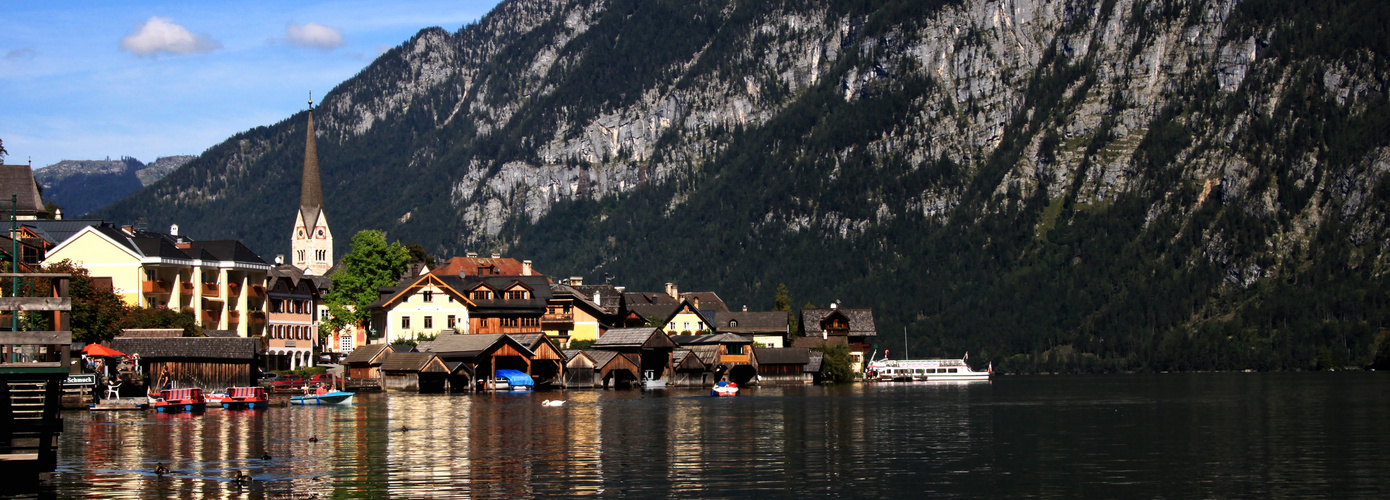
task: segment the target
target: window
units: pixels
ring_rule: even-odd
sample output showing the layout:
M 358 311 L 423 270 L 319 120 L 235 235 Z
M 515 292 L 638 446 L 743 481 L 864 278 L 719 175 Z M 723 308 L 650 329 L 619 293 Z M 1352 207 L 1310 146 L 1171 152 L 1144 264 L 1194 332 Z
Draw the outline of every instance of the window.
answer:
M 448 315 L 446 319 L 447 328 L 453 328 L 456 326 L 457 320 L 455 315 Z
M 476 290 L 472 292 L 472 300 L 491 300 L 491 292 L 486 290 Z
M 422 298 L 424 302 L 429 303 L 433 301 L 433 291 L 424 291 L 422 294 Z M 428 328 L 428 325 L 425 327 Z
M 683 323 L 684 327 L 684 330 L 690 330 L 690 321 L 689 323 L 688 321 Z
M 669 330 L 674 331 L 676 330 L 676 324 L 675 322 L 671 322 L 669 325 Z
M 514 291 L 508 291 L 506 295 L 507 300 L 528 300 L 528 292 L 524 290 L 516 290 Z
M 731 327 L 736 327 L 738 326 L 738 322 L 735 320 L 730 320 L 728 326 Z
M 433 329 L 433 316 L 424 316 L 423 327 L 426 331 L 427 330 Z
M 519 322 L 518 323 L 518 318 L 501 318 L 501 327 L 517 327 Z
M 696 322 L 697 326 L 697 330 L 703 331 L 705 329 L 702 321 L 698 321 Z
M 732 344 L 727 346 L 727 353 L 730 355 L 743 355 L 743 345 L 739 344 Z
M 304 250 L 298 250 L 296 253 L 297 257 L 296 258 L 297 261 L 302 262 L 306 261 L 306 251 Z
M 401 321 L 401 330 L 410 330 L 410 316 L 402 316 Z

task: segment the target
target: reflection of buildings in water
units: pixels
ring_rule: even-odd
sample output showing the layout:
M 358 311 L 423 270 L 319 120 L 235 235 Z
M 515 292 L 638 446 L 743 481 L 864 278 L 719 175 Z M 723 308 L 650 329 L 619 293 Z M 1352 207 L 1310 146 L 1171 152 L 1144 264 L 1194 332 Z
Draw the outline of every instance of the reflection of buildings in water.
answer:
M 386 426 L 386 464 L 389 481 L 387 487 L 391 497 L 451 496 L 456 492 L 467 492 L 475 468 L 471 453 L 473 443 L 471 415 L 476 411 L 473 398 L 466 394 L 419 394 L 385 393 L 387 411 Z
M 602 391 L 588 390 L 565 392 L 564 396 L 570 398 L 564 406 L 555 408 L 542 408 L 561 419 L 565 440 L 560 451 L 566 459 L 559 462 L 565 466 L 558 472 L 560 477 L 567 479 L 569 490 L 563 494 L 597 494 L 603 482 L 602 457 L 602 406 L 599 401 Z

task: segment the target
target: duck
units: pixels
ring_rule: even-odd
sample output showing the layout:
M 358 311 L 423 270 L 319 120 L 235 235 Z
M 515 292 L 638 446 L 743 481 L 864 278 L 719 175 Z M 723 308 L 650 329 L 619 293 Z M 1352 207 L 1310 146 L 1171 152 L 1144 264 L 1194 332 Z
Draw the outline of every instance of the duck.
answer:
M 402 432 L 406 432 L 410 430 L 404 425 L 403 424 L 399 430 Z
M 239 485 L 248 483 L 252 481 L 252 476 L 248 475 L 243 472 L 238 472 L 234 477 L 234 482 Z
M 157 463 L 157 464 L 154 470 L 154 474 L 161 476 L 169 472 L 169 469 L 161 463 Z
M 548 400 L 548 399 L 541 402 L 542 406 L 551 407 L 557 407 L 565 405 L 566 400 Z
M 315 443 L 318 442 L 318 439 L 316 435 L 315 435 L 308 439 L 310 440 L 307 441 Z
M 263 460 L 272 460 L 273 458 L 272 456 L 267 453 L 263 453 L 263 456 L 260 458 Z

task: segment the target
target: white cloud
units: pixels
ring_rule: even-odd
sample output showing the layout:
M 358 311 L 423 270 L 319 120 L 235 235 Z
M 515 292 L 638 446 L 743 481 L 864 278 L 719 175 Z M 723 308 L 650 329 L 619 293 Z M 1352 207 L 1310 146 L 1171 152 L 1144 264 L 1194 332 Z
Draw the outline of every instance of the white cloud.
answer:
M 311 22 L 306 24 L 300 25 L 291 24 L 287 26 L 285 40 L 295 45 L 306 47 L 329 50 L 344 46 L 344 40 L 341 30 Z
M 181 54 L 206 53 L 222 48 L 222 44 L 206 34 L 194 34 L 184 27 L 173 23 L 171 18 L 151 17 L 148 21 L 138 26 L 135 31 L 122 38 L 120 48 L 137 56 L 155 55 L 159 53 Z

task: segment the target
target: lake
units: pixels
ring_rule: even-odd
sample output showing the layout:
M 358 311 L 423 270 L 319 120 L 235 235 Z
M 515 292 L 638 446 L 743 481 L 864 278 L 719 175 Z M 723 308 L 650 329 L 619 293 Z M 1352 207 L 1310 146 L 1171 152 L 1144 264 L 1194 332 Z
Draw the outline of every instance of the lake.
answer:
M 353 408 L 277 407 L 259 411 L 209 409 L 201 414 L 66 412 L 57 472 L 50 493 L 57 497 L 144 498 L 405 498 L 605 496 L 622 497 L 984 497 L 1003 498 L 1390 497 L 1390 374 L 1379 372 L 1249 373 L 1003 377 L 989 383 L 938 385 L 922 383 L 867 384 L 833 387 L 746 388 L 738 398 L 710 398 L 707 390 L 636 391 L 591 390 L 489 395 L 362 394 Z M 255 479 L 240 488 L 231 478 L 242 471 Z M 567 399 L 563 407 L 541 407 L 542 399 Z M 173 470 L 162 478 L 152 472 L 158 462 Z

